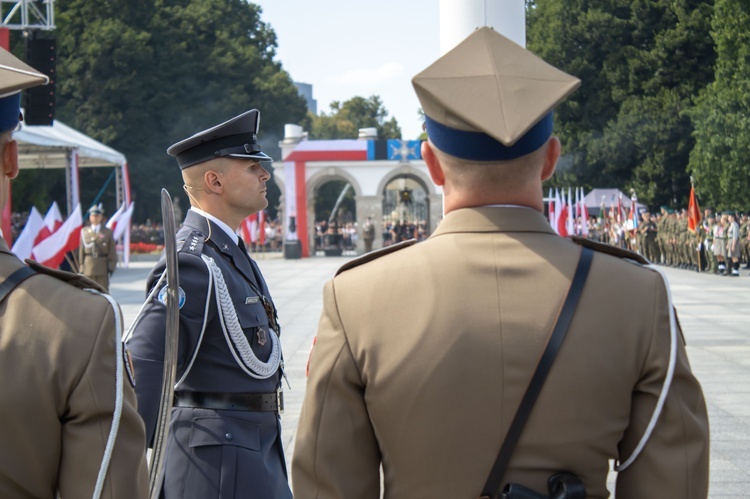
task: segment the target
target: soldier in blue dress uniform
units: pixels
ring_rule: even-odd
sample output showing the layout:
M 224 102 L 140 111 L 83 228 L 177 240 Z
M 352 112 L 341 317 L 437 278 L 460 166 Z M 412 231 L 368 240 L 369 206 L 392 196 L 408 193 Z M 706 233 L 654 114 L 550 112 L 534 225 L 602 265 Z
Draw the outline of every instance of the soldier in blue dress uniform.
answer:
M 177 234 L 180 296 L 180 314 L 177 380 L 164 468 L 163 498 L 291 498 L 280 433 L 281 391 L 283 368 L 276 311 L 267 286 L 256 263 L 250 258 L 236 232 L 243 218 L 266 207 L 266 182 L 270 176 L 260 163 L 271 160 L 256 143 L 260 112 L 251 110 L 171 146 L 167 152 L 177 159 L 192 206 Z M 138 409 L 145 422 L 150 442 L 153 438 L 157 417 L 163 366 L 166 300 L 165 258 L 160 259 L 147 280 L 147 292 L 155 297 L 146 304 L 129 342 L 137 380 Z

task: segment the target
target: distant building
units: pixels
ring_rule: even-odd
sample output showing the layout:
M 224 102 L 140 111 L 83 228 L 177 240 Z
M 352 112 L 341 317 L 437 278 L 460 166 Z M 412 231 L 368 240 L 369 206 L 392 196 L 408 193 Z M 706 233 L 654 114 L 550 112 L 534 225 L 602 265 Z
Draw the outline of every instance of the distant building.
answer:
M 300 95 L 304 97 L 307 103 L 307 109 L 317 116 L 317 100 L 313 99 L 313 88 L 312 84 L 302 83 L 298 82 L 294 82 L 294 84 L 297 88 Z
M 286 246 L 300 245 L 296 258 L 315 256 L 322 243 L 316 211 L 316 199 L 323 185 L 333 181 L 344 182 L 353 190 L 355 204 L 351 212 L 355 217 L 357 236 L 352 242 L 359 253 L 364 250 L 362 222 L 370 217 L 375 227 L 374 249 L 400 241 L 392 238 L 391 230 L 409 238 L 421 238 L 429 236 L 436 227 L 442 215 L 442 188 L 431 181 L 427 167 L 421 157 L 420 142 L 391 139 L 379 141 L 376 128 L 360 128 L 357 139 L 310 140 L 301 125 L 287 124 L 284 129 L 285 137 L 279 144 L 282 159 L 273 163 L 274 179 L 282 193 L 284 240 Z

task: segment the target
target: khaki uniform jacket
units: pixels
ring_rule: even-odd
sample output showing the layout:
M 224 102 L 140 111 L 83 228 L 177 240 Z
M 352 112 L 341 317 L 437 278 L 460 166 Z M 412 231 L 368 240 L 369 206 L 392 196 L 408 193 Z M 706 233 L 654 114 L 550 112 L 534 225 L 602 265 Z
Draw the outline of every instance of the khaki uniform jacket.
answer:
M 81 244 L 79 248 L 79 265 L 80 273 L 92 279 L 107 289 L 109 286 L 109 274 L 115 271 L 117 263 L 116 247 L 112 231 L 103 225 L 101 225 L 98 234 L 89 225 L 81 230 Z
M 316 345 L 311 354 L 308 382 L 296 439 L 292 473 L 295 498 L 378 498 L 380 485 L 379 466 L 383 466 L 384 498 L 437 497 L 478 498 L 547 340 L 572 278 L 582 248 L 554 233 L 542 214 L 527 208 L 487 207 L 449 212 L 430 239 L 342 272 L 326 285 Z M 626 459 L 640 440 L 652 414 L 667 371 L 670 337 L 666 287 L 657 272 L 603 253 L 596 254 L 572 324 L 511 459 L 505 481 L 519 483 L 546 494 L 549 475 L 568 470 L 583 479 L 590 498 L 605 498 L 609 459 Z M 639 459 L 617 477 L 617 498 L 706 498 L 708 482 L 709 436 L 705 404 L 700 386 L 691 373 L 682 338 L 679 334 L 678 360 L 671 389 L 654 432 Z
M 0 378 L 3 382 L 0 400 L 0 497 L 18 499 L 54 499 L 58 491 L 63 499 L 92 498 L 112 422 L 115 408 L 116 364 L 124 360 L 116 357 L 115 319 L 112 307 L 105 297 L 81 290 L 51 276 L 39 274 L 30 277 L 17 286 L 0 305 Z M 134 390 L 125 375 L 122 416 L 101 498 L 146 498 L 148 494 L 144 425 L 137 413 Z M 0 239 L 0 282 L 23 265 L 9 250 L 4 240 Z

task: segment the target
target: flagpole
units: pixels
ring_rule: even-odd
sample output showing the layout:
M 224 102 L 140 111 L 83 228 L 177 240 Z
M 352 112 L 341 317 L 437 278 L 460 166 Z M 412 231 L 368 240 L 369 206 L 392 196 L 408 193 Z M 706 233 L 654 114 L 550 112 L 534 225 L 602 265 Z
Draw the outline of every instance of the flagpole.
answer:
M 65 255 L 66 260 L 70 266 L 73 273 L 79 273 L 79 264 L 77 260 L 77 258 L 73 252 L 67 252 Z M 72 257 L 72 259 L 70 255 L 74 255 Z

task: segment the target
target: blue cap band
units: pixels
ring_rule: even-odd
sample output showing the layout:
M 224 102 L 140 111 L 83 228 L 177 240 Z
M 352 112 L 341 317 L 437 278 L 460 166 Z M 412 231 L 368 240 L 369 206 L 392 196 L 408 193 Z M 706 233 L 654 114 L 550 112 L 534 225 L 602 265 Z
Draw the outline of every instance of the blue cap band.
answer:
M 553 114 L 551 111 L 536 124 L 512 146 L 506 146 L 489 135 L 479 132 L 464 131 L 451 128 L 437 122 L 425 115 L 426 129 L 431 142 L 440 150 L 455 157 L 473 161 L 493 161 L 510 160 L 524 156 L 540 148 L 548 140 L 552 133 L 553 123 Z
M 0 133 L 15 129 L 19 122 L 20 116 L 20 106 L 21 92 L 17 93 L 0 99 Z

